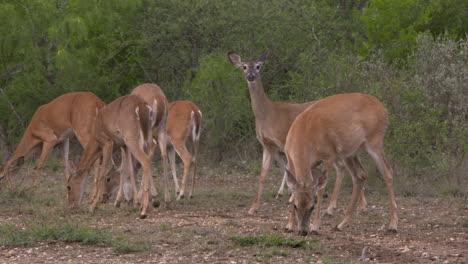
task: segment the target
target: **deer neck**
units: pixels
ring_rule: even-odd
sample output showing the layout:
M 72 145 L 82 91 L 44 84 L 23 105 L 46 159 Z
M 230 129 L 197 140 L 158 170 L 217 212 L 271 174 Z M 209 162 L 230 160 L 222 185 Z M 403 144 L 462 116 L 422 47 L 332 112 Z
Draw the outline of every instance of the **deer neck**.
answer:
M 256 120 L 263 120 L 267 117 L 265 116 L 271 111 L 269 111 L 271 107 L 271 101 L 266 95 L 264 91 L 263 85 L 260 79 L 260 78 L 253 82 L 248 82 L 249 91 L 251 99 L 251 103 L 252 107 L 255 117 Z

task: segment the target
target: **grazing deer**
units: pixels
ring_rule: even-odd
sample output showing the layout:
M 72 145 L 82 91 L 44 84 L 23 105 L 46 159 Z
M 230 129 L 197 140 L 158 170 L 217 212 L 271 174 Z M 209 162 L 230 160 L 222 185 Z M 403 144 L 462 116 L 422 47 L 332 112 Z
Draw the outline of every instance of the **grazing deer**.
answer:
M 80 204 L 80 195 L 84 176 L 89 172 L 90 167 L 98 158 L 102 156 L 102 168 L 100 171 L 96 189 L 99 191 L 91 205 L 91 211 L 95 210 L 102 194 L 104 188 L 105 171 L 115 147 L 125 146 L 132 155 L 139 161 L 143 168 L 143 176 L 141 192 L 141 207 L 140 218 L 146 218 L 149 205 L 149 190 L 151 182 L 151 149 L 153 148 L 152 133 L 152 128 L 156 118 L 152 107 L 138 96 L 134 95 L 129 95 L 118 98 L 101 109 L 98 114 L 97 119 L 92 131 L 93 136 L 87 146 L 81 158 L 76 171 L 68 180 L 67 186 L 69 207 L 73 208 Z
M 231 52 L 228 53 L 228 58 L 233 65 L 243 70 L 244 76 L 248 84 L 253 112 L 255 117 L 257 139 L 259 140 L 263 148 L 263 159 L 256 197 L 248 212 L 252 215 L 257 211 L 265 179 L 271 164 L 272 158 L 276 160 L 281 169 L 284 173 L 283 181 L 278 192 L 277 198 L 282 194 L 286 180 L 285 161 L 280 155 L 284 150 L 284 146 L 289 129 L 296 117 L 308 107 L 317 101 L 313 101 L 299 104 L 295 103 L 275 102 L 270 100 L 265 94 L 261 78 L 261 71 L 263 64 L 267 57 L 266 50 L 257 61 L 243 62 L 238 54 Z M 336 177 L 336 182 L 329 208 L 327 211 L 331 215 L 335 207 L 342 179 L 344 175 L 344 164 L 338 160 L 334 164 L 337 172 Z M 363 192 L 361 198 L 362 206 L 365 207 L 365 198 Z
M 317 102 L 308 108 L 296 118 L 289 131 L 284 149 L 288 160 L 287 183 L 293 189 L 294 200 L 287 228 L 290 232 L 296 229 L 300 235 L 307 235 L 312 211 L 316 206 L 316 212 L 312 226 L 312 232 L 317 234 L 320 224 L 320 208 L 322 195 L 327 182 L 328 174 L 335 161 L 339 159 L 343 159 L 353 179 L 353 188 L 352 197 L 343 220 L 335 229 L 343 230 L 348 224 L 355 209 L 364 184 L 367 178 L 367 174 L 362 165 L 358 155 L 359 148 L 363 146 L 375 162 L 379 171 L 384 177 L 389 195 L 390 205 L 390 218 L 389 231 L 396 232 L 398 220 L 394 195 L 392 170 L 385 158 L 383 148 L 383 142 L 388 120 L 387 110 L 379 100 L 369 95 L 357 93 L 350 94 L 340 94 L 328 97 Z M 320 175 L 312 175 L 310 169 L 318 165 L 322 162 L 322 171 Z
M 45 162 L 50 152 L 56 144 L 63 143 L 63 151 L 62 160 L 66 179 L 68 180 L 70 167 L 68 158 L 69 152 L 69 139 L 74 133 L 84 149 L 91 139 L 90 130 L 94 124 L 98 111 L 106 104 L 91 92 L 75 92 L 62 95 L 47 104 L 40 106 L 33 116 L 31 121 L 13 155 L 0 170 L 0 179 L 4 178 L 11 172 L 17 169 L 23 164 L 24 160 L 30 157 L 37 149 L 42 148 L 41 154 L 33 178 L 34 185 L 38 185 L 41 172 Z M 95 171 L 96 176 L 99 168 L 96 162 Z
M 201 129 L 202 118 L 202 114 L 200 110 L 196 105 L 189 101 L 176 101 L 169 104 L 169 111 L 167 125 L 168 147 L 168 157 L 171 165 L 171 169 L 175 186 L 176 194 L 178 200 L 184 197 L 185 186 L 190 172 L 190 168 L 193 162 L 192 184 L 189 195 L 192 199 L 195 182 L 197 159 Z M 121 167 L 114 166 L 107 176 L 106 188 L 108 193 L 114 193 L 117 186 L 120 186 L 120 179 L 117 175 L 123 176 L 120 174 L 128 170 L 127 165 Z M 176 151 L 184 164 L 184 173 L 182 183 L 182 188 L 179 188 L 176 172 L 175 155 Z M 128 202 L 132 199 L 131 190 L 127 190 L 125 197 Z M 192 144 L 192 152 L 188 151 L 185 143 L 190 140 Z M 135 163 L 135 166 L 130 167 L 135 175 L 139 168 Z M 124 178 L 124 184 L 129 181 Z

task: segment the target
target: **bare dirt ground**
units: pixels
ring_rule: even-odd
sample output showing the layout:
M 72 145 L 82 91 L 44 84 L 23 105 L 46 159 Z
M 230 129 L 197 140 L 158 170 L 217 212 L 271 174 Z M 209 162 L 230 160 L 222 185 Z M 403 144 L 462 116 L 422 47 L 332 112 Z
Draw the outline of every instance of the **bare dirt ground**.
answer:
M 338 209 L 333 217 L 322 218 L 322 226 L 319 236 L 309 235 L 305 238 L 284 232 L 288 214 L 287 199 L 275 200 L 274 195 L 280 182 L 280 175 L 275 170 L 267 181 L 262 203 L 257 216 L 249 216 L 247 212 L 256 189 L 257 175 L 252 172 L 234 170 L 221 166 L 217 169 L 201 167 L 194 198 L 173 202 L 170 210 L 159 208 L 153 209 L 146 220 L 137 220 L 138 210 L 127 205 L 115 209 L 110 203 L 104 204 L 93 214 L 88 213 L 85 209 L 70 213 L 66 208 L 65 188 L 62 173 L 49 171 L 44 173 L 41 184 L 24 198 L 5 195 L 5 188 L 0 190 L 0 225 L 12 224 L 20 228 L 27 222 L 48 220 L 63 221 L 71 219 L 87 225 L 105 228 L 125 234 L 127 239 L 149 241 L 150 249 L 140 253 L 118 254 L 112 247 L 53 241 L 40 242 L 32 246 L 0 246 L 0 263 L 231 263 L 425 263 L 468 263 L 468 207 L 466 198 L 442 197 L 397 197 L 399 220 L 398 234 L 387 233 L 388 215 L 387 197 L 385 191 L 375 191 L 367 194 L 369 206 L 367 211 L 356 214 L 350 226 L 342 232 L 332 231 L 332 227 L 339 223 L 350 196 L 350 188 L 344 188 L 339 201 Z M 299 241 L 305 239 L 304 246 L 297 248 L 282 246 L 250 245 L 243 246 L 232 242 L 231 237 L 277 235 Z

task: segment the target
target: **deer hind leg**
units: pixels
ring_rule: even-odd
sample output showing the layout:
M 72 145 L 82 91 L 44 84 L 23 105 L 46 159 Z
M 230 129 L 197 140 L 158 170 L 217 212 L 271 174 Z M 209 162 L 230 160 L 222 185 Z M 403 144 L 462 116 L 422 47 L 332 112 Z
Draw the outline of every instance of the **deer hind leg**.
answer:
M 345 165 L 343 161 L 338 159 L 334 164 L 334 167 L 336 171 L 336 177 L 334 187 L 330 201 L 330 203 L 325 213 L 327 215 L 332 216 L 333 212 L 336 208 L 337 204 L 337 200 L 339 195 L 344 175 L 346 169 Z
M 149 206 L 150 197 L 151 179 L 152 175 L 151 170 L 151 157 L 146 153 L 145 153 L 136 140 L 134 140 L 125 142 L 128 149 L 131 153 L 140 163 L 143 169 L 142 185 L 140 190 L 141 194 L 141 201 L 140 199 L 141 206 L 141 210 L 139 218 L 143 219 L 147 217 Z M 130 153 L 126 154 L 130 156 Z
M 257 191 L 255 199 L 250 208 L 248 212 L 250 215 L 254 215 L 256 212 L 258 208 L 261 195 L 265 179 L 271 164 L 272 152 L 272 151 L 265 147 L 263 149 L 263 158 L 261 171 L 259 179 Z
M 184 197 L 185 190 L 190 170 L 190 168 L 192 161 L 192 156 L 188 150 L 187 149 L 184 143 L 175 143 L 174 146 L 178 154 L 182 160 L 184 164 L 184 172 L 181 186 L 179 194 L 177 198 L 177 200 L 179 200 Z
M 189 196 L 190 199 L 192 199 L 195 185 L 196 178 L 197 164 L 198 153 L 199 145 L 199 139 L 194 139 L 192 146 L 193 152 L 192 160 L 193 166 L 192 182 L 190 191 Z
M 168 158 L 170 165 L 174 183 L 175 189 L 176 199 L 179 194 L 180 190 L 180 189 L 177 178 L 176 171 L 176 163 L 175 150 L 173 146 L 168 146 L 167 150 L 168 154 Z
M 164 187 L 164 197 L 165 205 L 166 209 L 169 205 L 170 200 L 171 201 L 169 189 L 168 169 L 167 154 L 167 137 L 165 128 L 163 129 L 160 130 L 162 131 L 158 131 L 158 143 L 160 147 L 161 154 L 163 166 Z
M 65 178 L 65 182 L 67 182 L 70 176 L 70 172 L 69 155 L 69 138 L 64 139 L 64 140 L 62 148 L 63 148 L 62 161 L 64 169 Z
M 276 199 L 278 199 L 283 196 L 284 192 L 284 189 L 286 185 L 287 174 L 286 171 L 286 165 L 284 159 L 277 153 L 275 154 L 275 159 L 277 162 L 279 166 L 281 171 L 283 171 L 283 177 L 282 182 L 275 198 Z
M 121 156 L 122 154 L 121 160 L 122 164 L 121 165 L 120 176 L 119 174 L 120 179 L 118 191 L 114 202 L 114 206 L 119 208 L 122 201 L 124 191 L 124 187 L 125 179 L 129 173 L 129 169 L 127 157 L 127 152 L 123 146 L 121 149 Z
M 367 174 L 362 165 L 358 157 L 356 155 L 345 159 L 346 165 L 352 177 L 353 183 L 353 190 L 351 200 L 349 205 L 345 213 L 344 219 L 342 221 L 336 228 L 338 230 L 343 230 L 348 224 L 357 206 L 357 203 L 365 182 L 367 178 Z
M 395 200 L 393 182 L 393 172 L 391 168 L 386 160 L 382 147 L 382 143 L 380 142 L 374 144 L 370 143 L 367 143 L 366 146 L 367 151 L 373 159 L 376 164 L 379 171 L 384 177 L 388 193 L 389 194 L 390 218 L 389 228 L 388 231 L 392 232 L 396 232 L 398 223 L 397 210 L 397 206 Z

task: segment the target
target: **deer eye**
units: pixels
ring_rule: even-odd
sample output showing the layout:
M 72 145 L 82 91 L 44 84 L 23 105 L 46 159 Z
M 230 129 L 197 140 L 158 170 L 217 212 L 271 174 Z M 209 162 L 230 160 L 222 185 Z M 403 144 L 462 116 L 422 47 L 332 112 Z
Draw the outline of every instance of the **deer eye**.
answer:
M 298 209 L 296 205 L 297 204 L 293 204 L 295 210 L 297 210 Z
M 244 65 L 243 68 L 245 71 L 247 68 L 247 66 Z
M 258 71 L 260 69 L 260 65 L 257 65 L 256 68 Z

